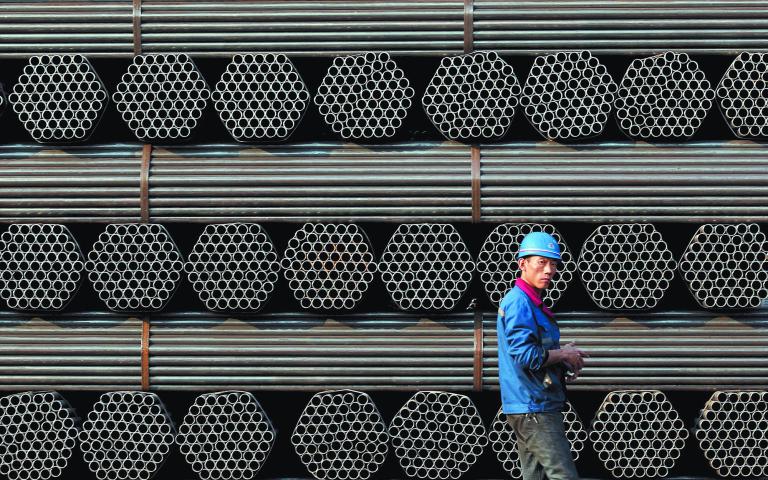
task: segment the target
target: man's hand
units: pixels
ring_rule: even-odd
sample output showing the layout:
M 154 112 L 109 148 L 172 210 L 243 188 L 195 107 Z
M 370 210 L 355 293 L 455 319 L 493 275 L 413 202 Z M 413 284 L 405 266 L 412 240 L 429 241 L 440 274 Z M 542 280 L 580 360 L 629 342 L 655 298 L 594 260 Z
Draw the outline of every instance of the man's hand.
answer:
M 559 350 L 562 363 L 565 363 L 577 376 L 584 366 L 584 358 L 590 357 L 587 353 L 575 347 L 575 342 L 570 342 L 564 346 Z

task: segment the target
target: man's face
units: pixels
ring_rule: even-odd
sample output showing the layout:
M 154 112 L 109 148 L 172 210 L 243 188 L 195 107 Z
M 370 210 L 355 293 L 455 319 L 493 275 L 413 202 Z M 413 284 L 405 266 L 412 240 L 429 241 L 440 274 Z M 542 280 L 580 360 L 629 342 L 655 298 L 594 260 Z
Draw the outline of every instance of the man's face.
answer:
M 519 265 L 521 272 L 521 278 L 534 287 L 543 290 L 548 287 L 557 270 L 558 262 L 555 260 L 540 256 L 528 256 L 519 260 Z

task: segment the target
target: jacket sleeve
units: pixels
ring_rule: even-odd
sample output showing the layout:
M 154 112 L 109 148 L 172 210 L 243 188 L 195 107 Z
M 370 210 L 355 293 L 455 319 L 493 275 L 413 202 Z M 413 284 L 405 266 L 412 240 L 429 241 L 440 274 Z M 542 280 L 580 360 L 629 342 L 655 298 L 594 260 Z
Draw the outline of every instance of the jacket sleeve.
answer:
M 538 339 L 538 333 L 531 309 L 525 302 L 513 300 L 503 308 L 505 314 L 504 323 L 505 328 L 503 333 L 507 343 L 509 354 L 513 362 L 531 371 L 536 371 L 542 368 L 548 357 L 548 353 L 540 343 Z

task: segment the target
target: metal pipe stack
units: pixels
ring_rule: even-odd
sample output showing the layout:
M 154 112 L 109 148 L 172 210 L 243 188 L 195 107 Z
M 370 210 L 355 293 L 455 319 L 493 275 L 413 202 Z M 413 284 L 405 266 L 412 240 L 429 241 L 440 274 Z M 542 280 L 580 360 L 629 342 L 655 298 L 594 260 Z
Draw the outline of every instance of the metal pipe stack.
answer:
M 191 59 L 185 54 L 136 55 L 132 61 L 113 95 L 113 100 L 123 119 L 136 137 L 147 142 L 186 139 L 193 133 L 210 97 L 210 91 L 205 80 Z
M 98 480 L 150 480 L 165 462 L 176 434 L 172 420 L 158 396 L 153 393 L 124 391 L 104 393 L 84 420 L 79 434 L 79 438 L 84 460 Z
M 108 95 L 104 86 L 88 60 L 83 55 L 44 55 L 31 57 L 9 96 L 9 100 L 25 129 L 29 132 L 33 139 L 41 143 L 68 143 L 81 142 L 87 139 L 97 124 L 108 102 Z
M 711 107 L 716 94 L 697 63 L 684 53 L 665 52 L 665 54 L 633 60 L 622 79 L 615 104 L 617 121 L 621 129 L 630 137 L 647 139 L 670 138 L 690 138 L 698 130 Z
M 207 225 L 195 244 L 184 266 L 189 281 L 201 300 L 210 311 L 259 311 L 269 299 L 279 278 L 280 266 L 278 255 L 272 242 L 267 233 L 260 225 L 254 224 L 235 223 Z
M 761 0 L 750 0 L 735 2 L 727 0 L 702 1 L 686 0 L 670 3 L 663 0 L 618 0 L 578 1 L 570 0 L 475 0 L 474 5 L 474 45 L 476 49 L 495 50 L 505 54 L 541 54 L 571 48 L 575 45 L 599 54 L 646 55 L 669 49 L 682 50 L 698 54 L 713 54 L 736 55 L 742 50 L 763 50 L 768 48 L 768 40 L 765 34 L 768 15 Z
M 461 477 L 479 458 L 488 442 L 485 426 L 474 404 L 469 397 L 460 394 L 432 391 L 420 391 L 413 395 L 397 413 L 390 423 L 389 429 L 394 453 L 408 478 L 426 479 L 455 480 Z
M 12 224 L 0 237 L 0 297 L 9 308 L 16 310 L 62 310 L 72 299 L 80 287 L 84 265 L 83 256 L 77 243 L 66 226 L 55 224 Z
M 637 142 L 610 142 L 581 144 L 577 147 L 552 143 L 520 142 L 482 146 L 481 183 L 481 218 L 488 222 L 595 222 L 604 223 L 653 222 L 691 222 L 702 223 L 765 222 L 768 218 L 768 152 L 763 144 L 743 141 L 697 141 L 682 143 L 652 144 Z
M 762 477 L 768 475 L 768 432 L 768 391 L 739 391 L 727 390 L 714 392 L 700 412 L 693 431 L 706 458 L 713 469 L 722 477 Z
M 391 237 L 380 260 L 379 269 L 383 283 L 395 304 L 402 310 L 429 311 L 449 311 L 453 309 L 469 286 L 475 269 L 475 264 L 469 251 L 460 235 L 452 224 L 401 224 Z
M 617 87 L 604 65 L 588 51 L 577 51 L 573 52 L 561 52 L 540 56 L 535 59 L 522 90 L 520 102 L 528 120 L 542 136 L 550 140 L 568 140 L 589 138 L 601 134 L 612 110 Z
M 299 417 L 291 436 L 291 442 L 297 455 L 313 477 L 319 480 L 366 480 L 375 475 L 385 461 L 389 450 L 390 436 L 387 432 L 386 426 L 374 402 L 366 393 L 350 390 L 335 390 L 321 392 L 313 395 Z
M 720 309 L 757 308 L 768 295 L 768 240 L 758 224 L 707 224 L 699 228 L 683 253 L 679 266 L 681 274 L 693 296 L 701 307 L 709 309 Z
M 592 232 L 582 246 L 577 264 L 583 284 L 594 302 L 602 309 L 617 310 L 647 310 L 655 307 L 661 299 L 675 277 L 677 264 L 661 235 L 652 224 L 612 224 L 602 225 Z
M 89 253 L 85 266 L 89 279 L 100 298 L 111 311 L 159 311 L 169 301 L 179 284 L 183 267 L 181 254 L 165 228 L 158 224 L 111 224 L 100 234 Z
M 52 391 L 38 391 L 14 394 L 0 398 L 0 474 L 11 480 L 46 480 L 59 477 L 67 466 L 74 449 L 77 435 L 76 423 L 80 422 L 76 413 L 69 404 L 59 393 Z
M 426 113 L 436 128 L 445 137 L 452 140 L 462 140 L 500 138 L 508 132 L 519 102 L 521 87 L 512 67 L 503 58 L 492 52 L 474 52 L 470 54 L 443 58 L 439 67 L 431 79 L 422 98 L 422 104 Z
M 299 303 L 302 309 L 339 311 L 340 310 L 351 310 L 359 303 L 378 270 L 369 241 L 364 231 L 355 224 L 306 224 L 294 233 L 282 258 L 283 273 L 294 296 Z
M 414 91 L 404 73 L 387 52 L 368 52 L 361 55 L 335 57 L 314 97 L 314 102 L 325 121 L 335 133 L 339 134 L 343 139 L 378 139 L 392 137 L 400 127 L 410 107 Z
M 192 0 L 171 3 L 157 0 L 143 0 L 142 5 L 142 45 L 146 52 L 183 51 L 196 56 L 225 56 L 245 51 L 274 51 L 292 55 L 328 56 L 371 51 L 387 51 L 404 55 L 439 55 L 460 53 L 463 47 L 464 3 L 460 0 L 435 0 L 415 3 L 408 0 L 321 1 L 309 3 L 296 0 L 279 0 L 252 2 L 215 2 Z
M 732 63 L 721 79 L 720 83 L 715 91 L 720 109 L 732 132 L 737 136 L 743 138 L 768 136 L 768 124 L 766 120 L 768 113 L 768 107 L 762 98 L 762 91 L 764 87 L 764 73 L 768 68 L 768 53 L 758 53 L 742 52 Z
M 269 418 L 254 395 L 244 391 L 225 391 L 199 395 L 194 401 L 180 426 L 176 440 L 182 453 L 194 472 L 203 480 L 249 480 L 256 476 L 267 460 L 275 442 L 276 432 Z
M 283 54 L 256 53 L 254 54 L 234 55 L 215 87 L 211 97 L 222 122 L 233 138 L 241 142 L 273 142 L 286 140 L 299 124 L 309 104 L 310 94 L 299 73 L 288 57 Z
M 611 391 L 600 406 L 592 422 L 590 436 L 594 448 L 605 467 L 616 478 L 648 478 L 665 477 L 674 466 L 681 453 L 689 434 L 677 412 L 661 391 L 646 390 Z

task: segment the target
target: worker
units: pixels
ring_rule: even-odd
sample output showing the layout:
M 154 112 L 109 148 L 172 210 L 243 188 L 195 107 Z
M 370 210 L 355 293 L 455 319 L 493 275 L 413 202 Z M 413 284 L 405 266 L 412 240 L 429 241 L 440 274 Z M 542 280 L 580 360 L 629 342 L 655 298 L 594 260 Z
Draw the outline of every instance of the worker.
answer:
M 544 232 L 531 232 L 524 237 L 520 244 L 518 253 L 519 277 L 500 303 L 497 320 L 499 371 L 503 412 L 515 433 L 524 480 L 573 480 L 579 478 L 565 433 L 563 414 L 566 400 L 565 382 L 577 379 L 588 355 L 571 343 L 561 348 L 559 328 L 552 313 L 542 300 L 545 291 L 553 279 L 562 260 L 560 248 L 555 238 Z

